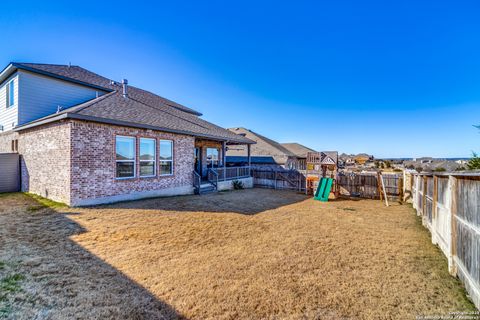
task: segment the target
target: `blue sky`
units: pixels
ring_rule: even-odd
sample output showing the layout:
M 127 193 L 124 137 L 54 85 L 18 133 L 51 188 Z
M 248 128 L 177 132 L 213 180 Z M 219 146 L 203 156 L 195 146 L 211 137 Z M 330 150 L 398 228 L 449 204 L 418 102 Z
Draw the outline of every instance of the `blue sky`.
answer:
M 422 156 L 455 157 L 469 156 L 472 150 L 480 151 L 480 131 L 471 126 L 480 123 L 480 3 L 476 1 L 338 1 L 287 2 L 269 1 L 121 2 L 82 1 L 76 4 L 42 1 L 8 1 L 2 4 L 0 19 L 2 42 L 0 46 L 0 64 L 6 66 L 10 61 L 51 63 L 79 65 L 113 79 L 127 78 L 131 84 L 147 89 L 202 112 L 205 119 L 225 127 L 244 126 L 281 142 L 299 142 L 318 150 L 336 150 L 349 153 L 367 152 L 379 157 L 401 157 Z

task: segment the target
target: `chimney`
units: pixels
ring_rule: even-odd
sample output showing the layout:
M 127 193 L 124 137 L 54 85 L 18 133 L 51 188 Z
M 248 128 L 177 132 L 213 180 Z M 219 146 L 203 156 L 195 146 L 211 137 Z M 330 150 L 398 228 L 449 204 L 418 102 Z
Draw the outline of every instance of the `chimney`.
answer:
M 128 96 L 128 81 L 127 79 L 123 79 L 122 81 L 123 91 L 123 95 L 126 99 Z

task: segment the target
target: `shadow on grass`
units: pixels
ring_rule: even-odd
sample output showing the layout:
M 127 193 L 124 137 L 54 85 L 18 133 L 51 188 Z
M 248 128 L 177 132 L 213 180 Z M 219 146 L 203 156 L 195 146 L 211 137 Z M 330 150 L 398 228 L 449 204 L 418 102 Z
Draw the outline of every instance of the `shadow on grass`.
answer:
M 152 198 L 100 206 L 101 208 L 116 209 L 131 209 L 152 210 L 171 211 L 233 213 L 252 215 L 256 214 L 288 205 L 304 201 L 310 198 L 303 194 L 291 191 L 285 191 L 255 188 L 253 189 L 237 190 L 201 195 L 195 195 L 160 198 Z
M 146 289 L 69 238 L 74 235 L 85 232 L 83 228 L 64 215 L 30 197 L 21 193 L 2 196 L 0 203 L 0 241 L 2 245 L 0 249 L 0 278 L 9 280 L 14 274 L 17 280 L 15 284 L 19 286 L 18 290 L 2 290 L 0 294 L 3 298 L 0 302 L 0 307 L 4 312 L 3 317 L 14 319 L 51 318 L 61 319 L 76 318 L 99 319 L 180 319 L 184 317 L 171 306 L 155 297 Z

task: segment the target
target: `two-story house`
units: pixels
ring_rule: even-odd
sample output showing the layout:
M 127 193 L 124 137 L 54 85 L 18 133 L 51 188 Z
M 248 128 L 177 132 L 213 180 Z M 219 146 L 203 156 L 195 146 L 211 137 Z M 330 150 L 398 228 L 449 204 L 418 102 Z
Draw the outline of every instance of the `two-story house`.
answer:
M 21 190 L 33 193 L 74 206 L 88 205 L 156 196 L 189 194 L 201 191 L 202 181 L 208 180 L 217 188 L 228 179 L 242 178 L 246 186 L 252 185 L 248 170 L 240 170 L 242 177 L 235 177 L 225 169 L 225 152 L 228 145 L 251 145 L 253 141 L 201 119 L 201 113 L 150 92 L 128 85 L 127 81 L 117 82 L 77 66 L 23 63 L 10 63 L 0 74 L 0 153 L 17 152 L 21 155 Z

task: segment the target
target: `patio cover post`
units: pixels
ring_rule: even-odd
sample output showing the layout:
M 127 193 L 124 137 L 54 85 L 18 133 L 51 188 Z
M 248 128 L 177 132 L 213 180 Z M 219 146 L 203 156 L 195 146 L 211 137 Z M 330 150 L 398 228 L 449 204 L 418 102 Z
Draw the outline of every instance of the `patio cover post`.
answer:
M 251 169 L 251 146 L 249 143 L 247 146 L 247 157 L 248 161 L 249 173 L 250 175 Z
M 226 141 L 223 141 L 222 144 L 222 155 L 223 171 L 223 179 L 225 182 L 226 178 Z

